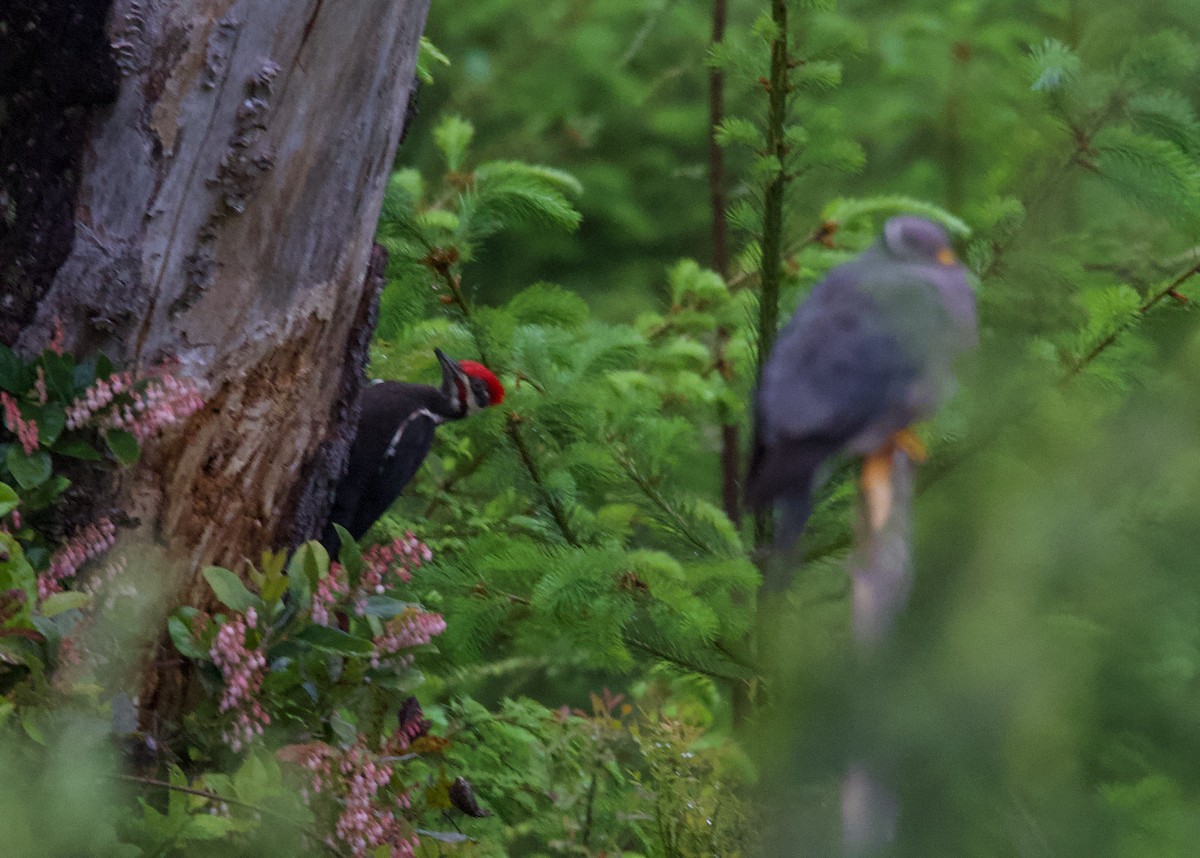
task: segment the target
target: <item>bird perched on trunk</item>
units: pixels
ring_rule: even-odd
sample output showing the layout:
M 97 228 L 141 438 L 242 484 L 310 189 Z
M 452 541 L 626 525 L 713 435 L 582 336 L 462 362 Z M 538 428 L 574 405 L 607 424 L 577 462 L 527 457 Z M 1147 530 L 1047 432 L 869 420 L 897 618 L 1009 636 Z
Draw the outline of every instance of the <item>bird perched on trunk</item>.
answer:
M 333 525 L 342 525 L 356 541 L 384 514 L 411 479 L 429 451 L 437 425 L 447 420 L 457 420 L 501 402 L 505 392 L 495 375 L 483 365 L 469 360 L 453 361 L 439 349 L 434 349 L 444 376 L 441 387 L 401 382 L 381 382 L 370 385 L 363 391 L 361 413 L 346 472 L 337 487 L 329 523 L 322 539 L 323 545 L 334 555 L 339 542 Z
M 888 219 L 881 238 L 860 256 L 832 270 L 815 288 L 780 334 L 765 365 L 755 399 L 756 428 L 747 484 L 748 501 L 759 508 L 774 503 L 779 510 L 777 545 L 790 549 L 808 521 L 822 465 L 838 453 L 864 457 L 862 482 L 872 529 L 880 529 L 890 513 L 891 462 L 898 446 L 920 461 L 925 453 L 907 427 L 931 415 L 953 385 L 952 364 L 956 356 L 977 343 L 975 297 L 964 268 L 956 259 L 943 228 L 915 215 Z

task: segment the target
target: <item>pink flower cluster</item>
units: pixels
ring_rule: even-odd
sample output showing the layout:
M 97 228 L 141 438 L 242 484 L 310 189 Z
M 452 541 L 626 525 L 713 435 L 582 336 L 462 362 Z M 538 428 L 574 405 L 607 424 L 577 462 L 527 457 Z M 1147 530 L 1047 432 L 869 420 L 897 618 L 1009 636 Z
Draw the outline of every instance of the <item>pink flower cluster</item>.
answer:
M 54 353 L 60 356 L 64 354 L 65 348 L 65 331 L 61 320 L 57 315 L 54 319 L 54 329 L 51 338 L 47 344 L 47 348 Z
M 386 623 L 384 633 L 373 639 L 374 650 L 371 656 L 372 667 L 378 668 L 385 659 L 403 667 L 413 660 L 413 654 L 408 654 L 393 658 L 402 650 L 429 643 L 431 639 L 445 631 L 446 623 L 442 615 L 425 611 L 413 605 Z
M 48 399 L 48 392 L 46 384 L 46 378 L 44 369 L 40 364 L 37 368 L 36 379 L 34 389 L 40 404 L 45 405 Z
M 360 736 L 359 743 L 344 751 L 323 743 L 305 746 L 295 759 L 311 773 L 313 792 L 326 795 L 341 805 L 341 809 L 335 824 L 335 834 L 326 838 L 326 845 L 335 851 L 346 845 L 354 858 L 365 858 L 376 855 L 378 847 L 388 847 L 390 858 L 412 858 L 419 841 L 415 833 L 411 833 L 401 814 L 411 806 L 407 793 L 396 794 L 389 789 L 394 773 L 391 765 L 377 758 L 368 750 Z
M 76 399 L 67 410 L 66 428 L 73 430 L 82 427 L 95 415 L 107 408 L 113 403 L 116 397 L 131 390 L 134 384 L 132 373 L 127 371 L 122 373 L 115 373 L 106 379 L 98 379 L 87 389 L 82 397 Z
M 413 570 L 432 559 L 432 552 L 427 546 L 420 542 L 412 532 L 408 530 L 403 537 L 396 538 L 389 544 L 378 544 L 370 547 L 362 554 L 363 564 L 361 584 L 364 590 L 380 594 L 384 592 L 387 573 L 392 570 L 400 581 L 406 583 L 411 580 Z
M 249 648 L 247 644 L 248 632 L 257 627 L 257 612 L 251 607 L 244 615 L 235 615 L 220 627 L 209 653 L 213 661 L 222 673 L 225 683 L 219 706 L 220 713 L 233 712 L 233 721 L 223 734 L 223 738 L 236 753 L 264 731 L 265 726 L 272 721 L 257 699 L 266 673 L 266 659 L 260 648 Z
M 35 420 L 23 420 L 18 404 L 15 399 L 5 392 L 0 391 L 0 406 L 4 411 L 3 421 L 5 428 L 17 435 L 18 439 L 27 455 L 32 453 L 37 449 L 39 440 L 39 433 L 37 424 Z
M 356 614 L 360 616 L 366 612 L 368 595 L 385 593 L 388 587 L 411 581 L 413 570 L 432 559 L 432 551 L 410 531 L 402 537 L 396 538 L 389 544 L 372 545 L 362 555 L 362 567 L 358 587 L 354 590 L 351 601 Z M 315 623 L 326 626 L 330 625 L 331 610 L 351 593 L 346 573 L 340 563 L 335 562 L 330 565 L 329 574 L 319 582 L 312 598 L 312 618 Z
M 0 517 L 0 532 L 7 533 L 20 530 L 22 519 L 19 508 L 13 508 L 7 516 Z M 8 518 L 9 522 L 2 521 L 3 518 Z M 10 525 L 13 530 L 10 531 Z
M 103 517 L 83 528 L 55 552 L 47 569 L 39 574 L 37 583 L 39 599 L 44 600 L 54 593 L 61 591 L 64 582 L 75 577 L 82 565 L 89 560 L 103 554 L 115 543 L 116 527 L 110 519 Z
M 383 594 L 388 587 L 398 583 L 408 583 L 412 578 L 412 571 L 432 559 L 432 551 L 424 544 L 420 542 L 412 532 L 408 530 L 403 537 L 396 538 L 389 544 L 379 544 L 369 547 L 362 555 L 363 564 L 359 586 L 354 602 L 356 614 L 362 615 L 365 611 L 367 596 L 371 594 Z M 394 575 L 394 581 L 388 574 Z
M 118 598 L 138 596 L 136 586 L 121 579 L 127 568 L 127 560 L 123 555 L 108 563 L 96 574 L 92 576 L 78 589 L 92 597 L 92 603 L 100 612 L 111 611 L 115 606 Z
M 339 563 L 333 562 L 327 575 L 319 580 L 317 587 L 313 594 L 311 611 L 313 622 L 319 625 L 330 626 L 330 612 L 349 591 L 349 587 L 343 567 Z
M 107 411 L 100 423 L 101 427 L 126 430 L 140 441 L 144 441 L 166 426 L 185 419 L 202 407 L 204 403 L 194 383 L 187 379 L 180 379 L 166 372 L 137 381 L 130 372 L 116 373 L 106 379 L 99 379 L 67 409 L 67 429 L 80 428 L 102 412 Z

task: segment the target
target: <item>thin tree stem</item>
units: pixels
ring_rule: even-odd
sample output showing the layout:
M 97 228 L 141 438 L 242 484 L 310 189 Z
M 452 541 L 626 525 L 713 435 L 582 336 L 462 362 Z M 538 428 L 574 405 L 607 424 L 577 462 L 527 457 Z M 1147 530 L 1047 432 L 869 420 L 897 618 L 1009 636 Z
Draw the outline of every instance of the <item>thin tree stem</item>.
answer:
M 767 154 L 778 159 L 778 168 L 765 189 L 761 250 L 759 310 L 758 319 L 758 348 L 756 377 L 760 378 L 774 342 L 778 326 L 782 257 L 782 240 L 784 192 L 787 181 L 786 162 L 788 150 L 785 134 L 789 88 L 788 13 L 786 0 L 771 0 L 771 13 L 776 32 L 770 49 L 770 74 L 768 79 Z M 758 548 L 766 546 L 772 539 L 772 520 L 769 511 L 762 511 L 755 518 L 755 543 Z
M 724 117 L 724 71 L 715 67 L 709 72 L 709 174 L 712 256 L 714 270 L 728 283 L 730 274 L 724 162 L 723 151 L 717 140 L 716 132 Z M 721 479 L 723 507 L 727 516 L 737 527 L 741 518 L 740 487 L 740 428 L 729 420 L 728 409 L 722 405 L 719 409 L 721 428 Z M 724 41 L 727 16 L 727 0 L 713 0 L 711 45 L 716 46 Z M 733 374 L 727 358 L 728 330 L 722 325 L 716 332 L 714 352 L 719 371 L 728 380 Z
M 722 69 L 714 67 L 709 72 L 709 182 L 711 217 L 712 258 L 714 270 L 727 280 L 729 275 L 728 229 L 726 219 L 726 200 L 723 149 L 717 142 L 716 131 L 724 119 L 724 73 Z M 713 0 L 711 46 L 723 44 L 726 24 L 726 0 Z

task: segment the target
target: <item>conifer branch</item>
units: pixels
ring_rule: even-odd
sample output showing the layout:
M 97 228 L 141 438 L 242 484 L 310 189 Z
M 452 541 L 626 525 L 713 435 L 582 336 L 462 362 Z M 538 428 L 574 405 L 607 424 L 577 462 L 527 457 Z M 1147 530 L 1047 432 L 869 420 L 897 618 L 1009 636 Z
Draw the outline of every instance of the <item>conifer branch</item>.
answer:
M 691 527 L 685 516 L 669 502 L 639 470 L 636 465 L 610 436 L 609 440 L 617 460 L 626 474 L 646 497 L 660 512 L 669 526 L 694 547 L 706 554 L 715 555 L 719 553 Z
M 443 496 L 451 491 L 458 482 L 471 476 L 486 462 L 490 453 L 495 449 L 495 445 L 489 445 L 479 451 L 476 455 L 469 458 L 461 466 L 438 483 L 434 493 L 423 514 L 422 518 L 428 520 L 437 508 L 446 502 Z
M 1200 273 L 1200 261 L 1196 261 L 1192 266 L 1174 278 L 1162 289 L 1154 293 L 1138 307 L 1137 311 L 1126 322 L 1096 344 L 1090 351 L 1071 366 L 1062 380 L 1064 384 L 1070 381 L 1117 341 L 1121 335 L 1134 326 L 1136 319 L 1145 315 L 1166 298 L 1171 297 L 1176 300 L 1186 302 L 1187 298 L 1177 290 L 1190 279 Z
M 303 823 L 269 806 L 252 803 L 208 790 L 183 786 L 159 779 L 145 776 L 119 773 L 111 775 L 116 779 L 138 784 L 162 788 L 172 792 L 200 797 L 218 803 L 242 807 L 260 814 L 274 817 L 291 825 L 315 842 L 324 844 L 324 840 Z
M 565 540 L 574 547 L 579 548 L 582 544 L 574 533 L 567 514 L 560 501 L 549 489 L 542 478 L 536 462 L 520 430 L 518 416 L 510 413 L 505 429 L 521 461 Z M 482 361 L 488 365 L 493 365 L 474 319 L 472 311 L 463 291 L 460 276 L 451 272 L 451 264 L 458 259 L 456 253 L 453 259 L 445 260 L 431 253 L 425 260 L 439 275 L 449 290 L 452 302 L 459 307 Z
M 1121 336 L 1135 326 L 1137 320 L 1148 313 L 1165 299 L 1170 297 L 1184 302 L 1188 298 L 1178 291 L 1182 285 L 1200 273 L 1200 260 L 1193 255 L 1190 266 L 1145 300 L 1123 325 L 1099 341 L 1081 358 L 1071 364 L 1059 381 L 1060 386 L 1069 385 L 1082 371 L 1119 340 Z M 1033 407 L 1027 406 L 1003 423 L 992 425 L 978 438 L 955 456 L 932 461 L 924 470 L 915 494 L 919 495 L 942 478 L 992 444 L 1006 428 L 1028 417 Z
M 573 531 L 566 512 L 558 498 L 553 494 L 543 480 L 537 465 L 519 429 L 519 416 L 510 413 L 506 428 L 506 433 L 512 441 L 526 470 L 542 498 L 563 537 L 572 547 L 579 548 L 583 545 Z

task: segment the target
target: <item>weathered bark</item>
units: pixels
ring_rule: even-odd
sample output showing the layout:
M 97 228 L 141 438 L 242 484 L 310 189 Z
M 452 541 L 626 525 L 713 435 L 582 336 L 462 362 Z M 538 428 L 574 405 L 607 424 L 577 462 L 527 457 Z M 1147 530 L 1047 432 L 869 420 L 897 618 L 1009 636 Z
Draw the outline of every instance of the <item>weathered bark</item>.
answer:
M 16 341 L 24 350 L 38 349 L 58 323 L 77 354 L 101 349 L 119 362 L 143 369 L 166 362 L 201 383 L 208 405 L 182 430 L 154 448 L 124 487 L 125 508 L 141 522 L 138 538 L 161 545 L 176 600 L 204 605 L 211 597 L 198 571 L 214 562 L 236 568 L 268 546 L 289 544 L 318 532 L 343 461 L 385 261 L 380 252 L 368 274 L 374 227 L 406 112 L 428 0 L 307 0 L 283 4 L 267 0 L 113 0 L 106 36 L 120 74 L 118 95 L 112 105 L 95 111 L 81 143 L 70 247 Z M 163 674 L 149 684 L 153 707 L 170 709 L 179 698 L 176 679 Z

